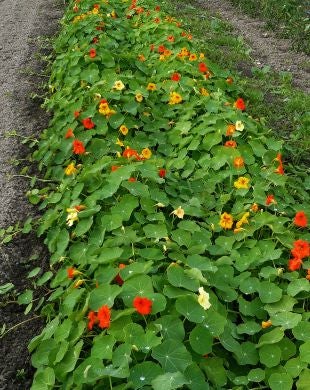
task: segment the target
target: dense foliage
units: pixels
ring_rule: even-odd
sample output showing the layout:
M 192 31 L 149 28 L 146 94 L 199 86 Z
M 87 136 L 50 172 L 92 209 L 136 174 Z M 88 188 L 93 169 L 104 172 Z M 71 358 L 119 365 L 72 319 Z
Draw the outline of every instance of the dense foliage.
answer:
M 34 156 L 47 180 L 54 181 L 52 186 L 30 190 L 29 199 L 44 211 L 38 233 L 43 236 L 50 252 L 51 269 L 40 278 L 50 283 L 50 294 L 42 311 L 49 321 L 41 334 L 31 341 L 32 364 L 37 369 L 32 389 L 189 389 L 198 390 L 226 388 L 241 389 L 256 388 L 291 389 L 295 381 L 298 390 L 308 389 L 310 356 L 309 293 L 309 193 L 309 180 L 302 185 L 287 176 L 281 154 L 281 142 L 275 140 L 258 119 L 251 118 L 246 112 L 246 105 L 232 77 L 195 50 L 195 41 L 177 20 L 163 13 L 150 1 L 83 1 L 70 3 L 63 19 L 63 28 L 55 44 L 56 57 L 50 81 L 51 95 L 44 106 L 54 113 L 49 128 L 43 132 L 39 146 Z

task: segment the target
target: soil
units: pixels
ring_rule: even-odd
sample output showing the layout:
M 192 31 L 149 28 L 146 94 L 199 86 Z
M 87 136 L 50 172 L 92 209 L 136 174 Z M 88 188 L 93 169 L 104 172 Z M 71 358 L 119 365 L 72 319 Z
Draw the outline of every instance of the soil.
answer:
M 29 180 L 18 176 L 21 166 L 16 165 L 17 160 L 23 161 L 30 152 L 26 146 L 22 145 L 20 137 L 36 136 L 48 125 L 49 116 L 40 108 L 41 100 L 31 98 L 31 93 L 42 93 L 41 85 L 48 80 L 43 74 L 47 64 L 39 60 L 38 51 L 43 41 L 38 37 L 50 37 L 58 31 L 58 21 L 63 13 L 63 2 L 52 0 L 0 0 L 0 160 L 0 228 L 5 228 L 19 221 L 24 221 L 36 212 L 30 205 L 25 197 L 25 193 L 29 187 Z M 24 307 L 6 301 L 14 301 L 14 296 L 6 297 L 0 296 L 1 301 L 0 308 L 1 328 L 5 323 L 6 329 L 22 323 L 0 339 L 0 390 L 30 389 L 33 372 L 27 350 L 28 343 L 35 335 L 39 334 L 42 326 L 41 321 L 33 314 L 23 315 Z M 28 273 L 35 265 L 44 268 L 46 260 L 46 251 L 43 244 L 33 235 L 16 237 L 12 244 L 0 247 L 0 286 L 5 283 L 12 282 L 15 286 L 15 291 L 22 291 L 27 287 L 31 287 L 30 282 L 26 277 Z M 29 262 L 31 257 L 37 257 L 36 264 Z M 16 132 L 17 136 L 6 136 L 10 132 Z M 46 49 L 43 55 L 47 54 Z
M 308 93 L 310 92 L 310 57 L 302 52 L 296 52 L 292 50 L 292 42 L 288 39 L 278 38 L 275 33 L 267 30 L 265 22 L 256 18 L 255 19 L 245 14 L 240 10 L 236 8 L 227 0 L 194 0 L 193 4 L 210 12 L 210 14 L 217 16 L 231 24 L 238 35 L 242 36 L 251 49 L 251 55 L 257 67 L 262 67 L 268 65 L 276 71 L 286 71 L 291 73 L 293 77 L 293 85 L 302 90 Z M 239 67 L 242 68 L 242 63 Z

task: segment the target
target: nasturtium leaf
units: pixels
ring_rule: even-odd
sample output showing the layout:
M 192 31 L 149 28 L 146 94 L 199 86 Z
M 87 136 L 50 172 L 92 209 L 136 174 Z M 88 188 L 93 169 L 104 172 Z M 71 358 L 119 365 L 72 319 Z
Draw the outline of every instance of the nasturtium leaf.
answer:
M 227 351 L 231 352 L 236 353 L 236 354 L 241 353 L 241 346 L 239 342 L 232 336 L 231 331 L 229 327 L 225 327 L 224 332 L 219 336 L 219 340 L 221 344 Z
M 186 230 L 192 233 L 200 231 L 201 229 L 199 225 L 193 221 L 189 220 L 185 220 L 178 223 L 178 228 L 181 229 Z
M 260 284 L 258 292 L 259 292 L 259 296 L 262 302 L 265 303 L 271 303 L 276 302 L 280 300 L 282 296 L 282 289 L 273 283 L 266 281 L 264 281 L 260 283 Z
M 176 340 L 166 340 L 161 344 L 155 347 L 152 352 L 152 357 L 160 363 L 163 369 L 167 372 L 174 372 L 179 371 L 184 372 L 187 366 L 189 366 L 192 362 L 192 357 L 185 347 L 182 343 Z
M 300 321 L 292 330 L 294 337 L 298 340 L 306 341 L 310 341 L 310 323 L 305 321 Z
M 203 322 L 203 326 L 207 329 L 208 329 L 211 334 L 215 337 L 217 337 L 221 335 L 224 331 L 227 321 L 227 320 L 223 315 L 219 314 L 216 310 L 211 307 L 211 308 L 207 310 L 206 315 L 206 317 Z
M 309 389 L 310 381 L 310 369 L 304 369 L 301 373 L 299 377 L 299 379 L 296 384 L 297 388 L 297 390 L 307 390 Z
M 154 290 L 153 291 L 152 279 L 147 275 L 138 275 L 125 281 L 122 287 L 122 291 L 121 296 L 127 306 L 132 307 L 133 303 L 133 299 L 138 296 L 144 297 L 148 297 L 148 294 L 153 294 Z
M 74 324 L 73 323 L 70 319 L 66 318 L 68 319 L 63 320 L 63 322 L 59 324 L 60 323 L 57 323 L 56 328 L 54 335 L 54 339 L 59 342 L 60 341 L 67 339 L 70 333 L 71 329 Z M 50 337 L 49 335 L 48 338 Z
M 210 259 L 206 257 L 202 256 L 198 254 L 192 254 L 186 258 L 186 264 L 192 268 L 196 268 L 202 271 L 216 272 L 218 269 Z M 188 251 L 190 252 L 191 247 Z
M 274 373 L 269 377 L 268 382 L 271 390 L 290 390 L 292 389 L 293 381 L 292 377 L 288 374 L 284 373 Z
M 281 312 L 270 316 L 271 321 L 274 326 L 280 326 L 284 329 L 289 329 L 293 328 L 298 325 L 302 318 L 301 314 L 289 312 Z
M 93 63 L 91 64 L 81 72 L 80 76 L 79 76 L 81 80 L 84 80 L 88 82 L 89 83 L 93 84 L 99 80 L 99 69 L 97 65 Z
M 286 361 L 292 357 L 296 354 L 296 347 L 293 341 L 286 337 L 284 337 L 281 341 L 276 344 L 281 350 L 281 360 L 282 360 Z
M 54 387 L 55 381 L 55 374 L 53 368 L 49 367 L 46 367 L 42 370 L 38 371 L 34 378 L 34 381 L 31 388 L 35 390 L 48 390 Z
M 69 243 L 70 238 L 69 237 L 69 232 L 66 230 L 68 229 L 62 229 L 58 235 L 56 245 L 56 250 L 60 257 L 63 254 Z
M 144 259 L 155 260 L 160 260 L 164 258 L 165 256 L 162 250 L 158 248 L 145 248 L 143 249 L 137 249 L 136 252 L 140 257 Z
M 140 182 L 128 182 L 128 181 L 122 183 L 122 187 L 126 188 L 133 196 L 140 197 L 150 197 L 150 195 L 148 186 Z
M 84 293 L 85 289 L 83 288 L 78 289 L 68 290 L 68 292 L 65 296 L 62 303 L 61 308 L 61 312 L 62 312 L 67 315 L 73 311 L 75 309 L 74 308 L 81 298 Z
M 118 285 L 114 285 L 106 284 L 105 285 L 101 285 L 91 291 L 89 299 L 89 306 L 91 310 L 97 311 L 101 306 L 106 305 L 110 308 L 112 307 L 114 303 L 114 299 L 120 294 L 121 290 L 121 289 Z
M 171 315 L 165 315 L 156 320 L 154 323 L 156 327 L 160 332 L 164 339 L 170 340 L 172 339 L 179 340 L 183 340 L 185 335 L 185 332 L 183 323 L 177 316 Z
M 173 241 L 177 242 L 179 246 L 184 246 L 189 247 L 191 242 L 191 234 L 187 231 L 180 229 L 176 229 L 171 232 L 171 237 Z
M 135 341 L 135 343 L 136 347 L 144 353 L 149 353 L 154 347 L 162 343 L 162 338 L 157 336 L 156 337 L 155 331 L 151 330 L 147 330 L 144 335 L 139 336 Z
M 134 389 L 138 389 L 142 388 L 147 385 L 151 385 L 152 381 L 157 377 L 163 374 L 163 371 L 161 367 L 157 364 L 153 362 L 148 361 L 144 361 L 146 362 L 139 363 L 130 369 L 130 373 L 129 380 L 133 383 Z
M 168 372 L 164 374 L 158 376 L 151 382 L 153 390 L 163 390 L 161 389 L 170 390 L 177 389 L 183 386 L 184 385 L 190 383 L 182 373 L 178 371 L 179 372 Z
M 236 356 L 237 356 L 237 360 L 240 365 L 257 365 L 257 364 L 259 360 L 258 352 L 256 348 L 255 344 L 249 341 L 247 341 L 243 343 L 242 342 L 240 351 L 237 351 Z
M 294 378 L 299 376 L 301 372 L 307 365 L 307 363 L 301 361 L 300 357 L 295 357 L 297 358 L 293 358 L 287 361 L 284 367 L 288 374 L 292 376 Z M 310 376 L 309 379 L 310 381 Z
M 302 292 L 309 292 L 310 290 L 310 283 L 305 278 L 303 279 L 297 279 L 290 282 L 287 288 L 287 293 L 291 296 L 293 297 Z
M 260 283 L 258 279 L 254 277 L 249 277 L 241 282 L 239 286 L 240 291 L 244 293 L 245 294 L 251 294 L 257 292 L 259 289 Z
M 113 352 L 112 357 L 112 362 L 114 367 L 128 367 L 132 360 L 131 356 L 132 348 L 132 342 L 127 342 L 127 338 L 124 344 L 120 344 Z M 131 341 L 134 338 L 130 338 Z
M 197 299 L 192 296 L 183 296 L 185 297 L 181 297 L 177 298 L 175 306 L 176 310 L 186 318 L 190 321 L 196 323 L 200 323 L 204 321 L 206 319 L 207 315 L 206 316 L 207 311 L 203 309 L 201 305 L 198 302 L 198 297 L 197 295 Z
M 281 357 L 281 349 L 276 345 L 263 345 L 263 346 L 259 348 L 259 356 L 260 362 L 266 366 L 267 367 L 272 367 L 276 366 L 280 363 Z
M 249 381 L 248 380 L 247 376 L 237 376 L 233 379 L 233 383 L 236 385 L 247 385 Z
M 150 238 L 154 238 L 158 239 L 163 238 L 168 236 L 168 234 L 167 229 L 165 224 L 148 224 L 143 227 L 146 237 Z
M 114 214 L 121 215 L 123 221 L 128 221 L 134 209 L 138 207 L 139 205 L 137 198 L 129 194 L 126 194 L 121 198 L 119 202 L 110 209 L 112 215 Z
M 265 371 L 260 368 L 256 368 L 249 371 L 248 376 L 248 380 L 252 382 L 260 382 L 264 380 L 265 376 Z
M 46 272 L 36 281 L 36 285 L 38 286 L 42 286 L 43 285 L 49 280 L 54 276 L 52 275 L 54 275 L 52 271 L 48 271 Z
M 280 301 L 273 303 L 268 304 L 264 306 L 264 308 L 271 316 L 271 314 L 275 314 L 281 312 L 291 312 L 294 306 L 297 302 L 297 300 L 287 295 L 283 295 Z
M 217 245 L 222 248 L 223 254 L 228 253 L 230 252 L 235 241 L 235 237 L 234 236 L 228 237 L 230 236 L 219 236 L 215 241 L 216 245 Z
M 76 385 L 91 384 L 95 384 L 97 380 L 99 380 L 103 375 L 102 371 L 104 367 L 102 359 L 94 357 L 89 357 L 84 359 L 80 365 L 74 370 L 73 377 L 74 382 Z
M 174 286 L 177 287 L 182 287 L 186 289 L 191 291 L 198 292 L 198 289 L 200 285 L 197 279 L 194 279 L 184 272 L 184 270 L 181 266 L 177 265 L 172 265 L 168 267 L 167 272 L 168 281 Z
M 113 114 L 109 119 L 109 123 L 112 128 L 115 129 L 119 128 L 123 123 L 124 123 L 125 119 L 123 115 L 119 113 L 115 113 L 117 114 Z
M 77 362 L 78 362 L 80 353 L 82 349 L 83 345 L 83 341 L 81 339 L 79 342 L 72 347 L 68 349 L 68 350 L 61 362 L 56 366 L 55 371 L 56 377 L 63 381 L 67 373 L 73 371 Z
M 209 385 L 205 377 L 205 376 L 197 364 L 194 363 L 189 366 L 186 369 L 184 373 L 185 376 L 188 381 L 187 387 L 191 390 L 209 390 Z
M 220 358 L 216 357 L 211 357 L 206 359 L 201 363 L 201 367 L 206 373 L 207 378 L 216 386 L 220 388 L 223 388 L 227 383 L 227 375 L 226 371 L 224 367 L 224 360 Z
M 104 264 L 111 263 L 115 260 L 119 258 L 122 254 L 124 250 L 124 249 L 118 247 L 108 248 L 103 247 L 102 246 L 101 251 L 98 256 L 94 261 L 90 261 L 99 264 Z
M 249 320 L 242 324 L 239 324 L 236 329 L 238 334 L 246 334 L 253 335 L 261 331 L 261 327 L 258 323 L 254 321 Z
M 190 344 L 194 351 L 199 354 L 204 355 L 209 353 L 212 351 L 213 337 L 209 331 L 202 325 L 197 325 L 190 333 L 189 338 Z
M 100 334 L 93 339 L 93 344 L 91 350 L 91 356 L 94 358 L 111 360 L 112 358 L 112 354 L 113 348 L 116 342 L 115 338 L 111 335 Z
M 310 341 L 306 341 L 306 342 L 302 344 L 299 348 L 300 353 L 300 357 L 301 361 L 306 363 L 310 364 Z
M 149 295 L 148 293 L 148 298 L 153 301 L 152 308 L 152 314 L 155 314 L 164 311 L 165 308 L 167 303 L 166 299 L 164 295 L 159 293 L 150 293 Z
M 33 291 L 28 289 L 23 292 L 23 293 L 18 296 L 17 300 L 18 304 L 22 305 L 23 304 L 27 304 L 27 305 L 32 301 L 33 297 Z
M 284 335 L 284 331 L 282 328 L 278 327 L 274 329 L 273 329 L 267 333 L 263 334 L 259 339 L 257 347 L 261 347 L 265 345 L 274 344 L 278 342 L 283 339 Z

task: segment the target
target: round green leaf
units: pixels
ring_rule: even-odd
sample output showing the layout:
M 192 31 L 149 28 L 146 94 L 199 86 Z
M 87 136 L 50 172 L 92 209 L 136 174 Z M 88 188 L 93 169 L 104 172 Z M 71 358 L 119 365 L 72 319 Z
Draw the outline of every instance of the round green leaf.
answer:
M 202 325 L 197 325 L 190 333 L 189 338 L 190 344 L 194 351 L 201 355 L 204 355 L 209 353 L 212 351 L 213 337 L 207 329 Z
M 258 290 L 260 299 L 264 303 L 271 303 L 276 302 L 280 300 L 282 296 L 282 289 L 277 286 L 273 283 L 266 281 L 262 281 L 264 282 L 261 282 Z
M 294 336 L 297 340 L 308 341 L 310 341 L 310 323 L 305 321 L 300 321 L 293 329 L 292 331 Z
M 265 377 L 265 371 L 259 368 L 255 368 L 257 369 L 252 369 L 248 374 L 248 380 L 254 382 L 261 382 Z
M 162 375 L 157 376 L 152 382 L 152 386 L 153 390 L 160 390 L 164 389 L 167 390 L 171 390 L 179 388 L 188 383 L 188 381 L 185 377 L 181 372 L 169 372 Z
M 260 338 L 257 346 L 260 347 L 264 345 L 273 344 L 277 343 L 278 342 L 283 339 L 284 335 L 284 330 L 281 328 L 276 328 L 274 329 L 273 329 L 267 333 L 263 334 Z
M 192 322 L 199 323 L 203 322 L 206 318 L 206 312 L 198 302 L 199 301 L 192 296 L 183 296 L 185 297 L 181 297 L 177 298 L 175 307 L 177 311 L 190 321 Z
M 271 321 L 274 326 L 280 326 L 284 329 L 290 329 L 295 327 L 300 322 L 302 318 L 301 314 L 289 312 L 280 312 L 282 313 L 277 313 L 273 315 L 270 317 Z
M 269 378 L 268 382 L 271 390 L 290 390 L 292 389 L 293 381 L 292 377 L 288 374 L 284 373 L 281 374 L 277 373 L 273 373 Z
M 310 364 L 310 341 L 306 341 L 305 343 L 301 345 L 299 349 L 300 351 L 300 358 L 302 362 L 306 362 L 306 363 Z
M 166 315 L 161 317 L 153 323 L 155 324 L 155 325 L 159 330 L 164 338 L 164 339 L 168 339 L 183 340 L 185 333 L 183 322 L 176 316 L 170 315 Z
M 129 381 L 131 381 L 132 382 L 135 389 L 139 389 L 146 385 L 150 385 L 153 380 L 154 379 L 158 376 L 164 373 L 161 367 L 157 364 L 153 362 L 149 362 L 145 361 L 147 362 L 140 363 L 131 368 L 130 372 Z
M 301 292 L 309 292 L 310 290 L 310 285 L 309 281 L 304 278 L 302 279 L 298 279 L 291 281 L 287 288 L 287 292 L 289 295 L 294 297 L 295 296 Z
M 160 363 L 163 369 L 167 372 L 175 372 L 180 370 L 182 373 L 186 368 L 186 367 L 192 363 L 192 359 L 191 354 L 187 350 L 183 344 L 175 340 L 165 340 L 162 344 L 155 347 L 152 352 L 152 357 Z
M 306 367 L 306 363 L 302 362 L 299 356 L 295 358 L 293 358 L 287 361 L 284 367 L 289 375 L 291 375 L 293 378 L 298 377 L 302 370 Z
M 184 270 L 181 266 L 175 265 L 168 267 L 167 272 L 168 281 L 174 286 L 177 287 L 183 287 L 191 291 L 198 291 L 199 285 L 200 285 L 198 280 L 192 278 L 186 274 L 185 274 Z
M 267 367 L 272 367 L 276 366 L 280 363 L 281 355 L 281 350 L 278 346 L 274 345 L 263 345 L 259 350 L 259 354 L 260 362 L 266 366 Z
M 110 308 L 112 307 L 114 303 L 114 299 L 120 294 L 121 290 L 120 286 L 114 285 L 105 284 L 105 285 L 100 286 L 91 291 L 89 301 L 89 307 L 93 310 L 97 311 L 101 306 L 106 305 Z

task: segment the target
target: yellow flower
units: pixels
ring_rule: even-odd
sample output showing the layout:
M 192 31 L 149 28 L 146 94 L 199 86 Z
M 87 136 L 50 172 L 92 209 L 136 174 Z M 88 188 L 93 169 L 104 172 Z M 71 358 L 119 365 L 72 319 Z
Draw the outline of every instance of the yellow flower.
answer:
M 189 61 L 196 61 L 197 59 L 197 55 L 193 53 L 189 55 Z
M 203 87 L 199 89 L 199 90 L 201 94 L 201 95 L 205 96 L 209 96 L 209 92 L 204 88 Z
M 125 125 L 121 125 L 119 131 L 120 129 L 120 131 L 123 135 L 127 135 L 128 131 L 128 129 Z
M 147 86 L 147 90 L 151 91 L 155 91 L 157 89 L 156 84 L 152 83 L 149 83 Z
M 169 101 L 168 104 L 172 105 L 181 103 L 182 101 L 182 96 L 179 94 L 175 92 L 171 92 L 170 95 Z
M 249 212 L 246 212 L 242 217 L 236 224 L 236 228 L 238 229 L 241 228 L 242 225 L 247 224 L 249 223 L 248 218 L 250 214 Z
M 164 54 L 161 54 L 159 57 L 160 62 L 161 61 L 164 61 L 166 58 Z
M 74 208 L 67 208 L 68 215 L 66 221 L 68 222 L 66 222 L 69 227 L 71 227 L 75 221 L 78 221 L 78 211 Z
M 199 57 L 200 59 L 204 59 L 205 57 L 204 53 L 200 53 Z
M 143 95 L 141 93 L 137 93 L 135 96 L 136 101 L 141 102 L 142 102 L 143 98 Z
M 99 113 L 106 116 L 107 118 L 116 113 L 116 111 L 110 108 L 107 102 L 102 102 L 104 103 L 100 103 L 99 108 Z
M 113 89 L 119 90 L 120 91 L 124 89 L 125 87 L 125 86 L 121 80 L 118 80 L 117 82 L 116 80 L 113 86 Z
M 116 145 L 118 145 L 122 147 L 124 146 L 124 143 L 120 140 L 117 138 Z
M 76 173 L 77 171 L 76 167 L 75 169 L 75 165 L 73 162 L 69 164 L 65 169 L 65 174 L 69 176 L 70 175 L 72 175 Z
M 144 148 L 141 153 L 143 157 L 143 158 L 147 159 L 151 158 L 152 154 L 151 150 L 148 148 Z
M 232 215 L 225 212 L 222 214 L 221 215 L 219 225 L 224 229 L 231 229 L 233 224 L 233 217 Z
M 177 216 L 178 218 L 183 219 L 185 213 L 183 209 L 182 209 L 180 205 L 178 208 L 174 210 L 171 214 L 173 214 Z
M 203 287 L 201 287 L 197 290 L 199 291 L 198 299 L 198 303 L 206 310 L 210 308 L 211 306 L 211 304 L 209 300 L 209 294 L 205 291 Z
M 77 288 L 82 285 L 85 281 L 85 279 L 80 279 L 76 280 L 73 286 L 75 288 Z
M 236 121 L 235 126 L 236 130 L 241 132 L 242 131 L 244 130 L 244 125 L 242 121 Z
M 250 179 L 245 177 L 239 177 L 234 183 L 234 187 L 238 189 L 248 189 L 249 187 L 249 185 L 248 185 L 250 181 Z
M 261 326 L 263 329 L 268 328 L 271 326 L 272 326 L 272 322 L 269 320 L 267 321 L 262 321 Z

